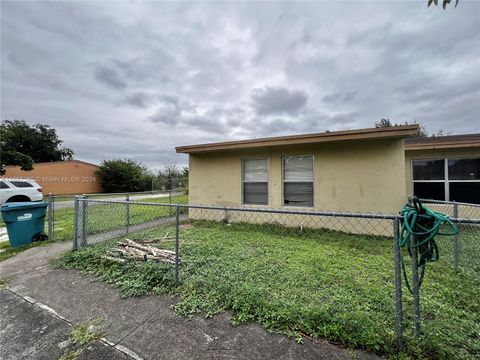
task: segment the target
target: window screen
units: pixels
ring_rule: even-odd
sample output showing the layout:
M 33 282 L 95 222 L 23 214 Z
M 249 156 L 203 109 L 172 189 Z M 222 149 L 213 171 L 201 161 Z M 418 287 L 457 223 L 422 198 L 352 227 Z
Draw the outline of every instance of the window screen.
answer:
M 268 166 L 267 159 L 245 159 L 243 162 L 242 176 L 243 190 L 243 204 L 262 205 L 268 205 Z
M 413 160 L 413 180 L 445 180 L 445 169 L 444 160 Z
M 449 185 L 450 201 L 465 202 L 467 203 L 480 204 L 480 182 L 451 182 Z
M 472 159 L 448 159 L 448 172 L 449 180 L 480 180 L 480 158 L 476 158 Z
M 10 187 L 6 184 L 6 183 L 2 181 L 1 183 L 0 181 L 0 189 L 6 189 Z
M 33 187 L 33 185 L 27 182 L 17 181 L 11 181 L 11 185 L 12 184 L 16 187 L 20 188 Z
M 444 201 L 445 199 L 445 186 L 444 182 L 414 182 L 414 195 L 420 198 L 425 199 L 441 200 Z
M 284 205 L 290 206 L 313 207 L 313 156 L 292 156 L 283 158 L 283 171 Z

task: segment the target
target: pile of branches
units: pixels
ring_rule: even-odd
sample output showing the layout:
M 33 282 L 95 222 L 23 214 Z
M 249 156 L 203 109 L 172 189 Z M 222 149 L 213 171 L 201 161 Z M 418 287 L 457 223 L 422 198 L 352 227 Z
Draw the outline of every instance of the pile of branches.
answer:
M 122 263 L 128 260 L 162 262 L 170 264 L 175 264 L 175 251 L 160 249 L 151 245 L 134 241 L 126 238 L 124 241 L 117 241 L 117 247 L 108 251 L 108 255 L 103 257 L 108 260 Z

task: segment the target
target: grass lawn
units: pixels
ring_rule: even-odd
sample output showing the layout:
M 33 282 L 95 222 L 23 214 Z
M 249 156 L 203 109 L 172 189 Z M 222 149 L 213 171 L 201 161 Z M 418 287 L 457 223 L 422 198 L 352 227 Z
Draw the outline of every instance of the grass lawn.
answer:
M 197 221 L 181 226 L 181 285 L 176 289 L 173 284 L 173 266 L 164 264 L 127 262 L 120 264 L 101 258 L 115 244 L 114 240 L 67 253 L 56 262 L 58 266 L 76 269 L 95 275 L 121 289 L 126 296 L 149 294 L 165 294 L 180 295 L 180 300 L 174 307 L 174 312 L 188 317 L 198 313 L 204 313 L 209 316 L 228 310 L 233 310 L 233 324 L 257 320 L 270 331 L 284 333 L 301 339 L 305 336 L 325 338 L 330 341 L 393 356 L 395 352 L 395 313 L 392 246 L 391 241 L 381 237 L 369 238 L 322 230 L 287 231 L 279 226 L 271 225 L 229 224 Z M 406 349 L 403 356 L 414 358 L 447 358 L 472 359 L 480 357 L 480 304 L 477 297 L 480 290 L 480 281 L 477 273 L 469 268 L 455 273 L 450 263 L 440 261 L 429 266 L 422 288 L 422 337 L 418 340 L 413 339 L 412 298 L 404 287 L 404 308 Z M 160 238 L 167 232 L 174 233 L 173 227 L 164 227 L 142 233 L 130 234 L 130 238 Z M 173 249 L 173 242 L 159 243 L 160 247 Z
M 121 204 L 97 204 L 90 207 L 89 212 L 89 224 L 90 232 L 101 232 L 121 228 L 125 225 L 125 205 Z M 54 237 L 53 241 L 73 241 L 73 226 L 74 208 L 55 209 L 54 224 Z M 134 205 L 130 207 L 130 223 L 133 225 L 163 217 L 170 216 L 170 209 L 167 207 L 158 207 Z M 17 248 L 12 248 L 8 242 L 0 243 L 0 261 L 7 259 L 29 248 L 41 245 L 46 243 L 34 243 L 30 245 Z M 168 203 L 170 198 L 167 197 L 163 198 L 146 199 L 131 201 L 136 202 Z M 188 195 L 172 196 L 172 203 L 179 203 L 184 204 L 188 203 Z M 0 227 L 6 226 L 0 218 Z M 48 234 L 47 221 L 46 221 L 45 233 Z M 172 213 L 174 216 L 174 211 L 172 208 Z

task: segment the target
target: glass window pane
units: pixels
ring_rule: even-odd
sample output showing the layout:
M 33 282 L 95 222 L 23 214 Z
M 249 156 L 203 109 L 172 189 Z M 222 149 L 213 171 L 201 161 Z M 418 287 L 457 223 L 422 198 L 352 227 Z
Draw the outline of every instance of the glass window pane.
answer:
M 469 203 L 480 204 L 480 182 L 450 182 L 449 185 L 450 197 L 450 201 L 464 202 Z
M 480 180 L 480 158 L 473 159 L 448 159 L 448 172 L 449 180 Z
M 422 199 L 445 200 L 445 182 L 414 182 L 414 195 L 415 195 Z
M 3 189 L 9 188 L 9 187 L 6 183 L 2 181 L 1 183 L 0 181 L 0 188 Z
M 313 156 L 293 156 L 291 157 L 284 157 L 283 161 L 284 181 L 313 181 Z
M 244 204 L 249 204 L 268 205 L 268 182 L 262 182 L 261 183 L 255 182 L 245 182 L 243 185 L 244 195 L 243 193 Z
M 284 182 L 284 205 L 291 206 L 313 207 L 313 182 Z
M 27 182 L 13 181 L 11 181 L 11 185 L 12 184 L 15 186 L 20 188 L 33 187 L 33 185 Z
M 445 180 L 445 169 L 444 160 L 413 160 L 413 180 Z
M 243 161 L 243 181 L 268 181 L 268 172 L 267 159 L 247 159 Z

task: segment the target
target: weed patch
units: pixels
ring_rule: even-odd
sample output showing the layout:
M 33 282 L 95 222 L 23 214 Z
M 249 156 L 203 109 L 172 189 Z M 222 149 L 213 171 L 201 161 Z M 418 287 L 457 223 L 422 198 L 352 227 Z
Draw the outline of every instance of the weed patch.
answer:
M 395 330 L 395 310 L 392 245 L 390 240 L 318 230 L 309 230 L 292 235 L 275 226 L 203 222 L 192 223 L 181 230 L 181 285 L 174 288 L 174 268 L 168 264 L 141 262 L 113 263 L 101 257 L 115 244 L 114 240 L 63 255 L 56 264 L 65 268 L 77 269 L 95 276 L 121 289 L 125 295 L 160 294 L 179 295 L 180 300 L 172 309 L 178 314 L 189 318 L 199 313 L 211 316 L 229 310 L 233 312 L 232 323 L 239 324 L 252 321 L 259 322 L 268 330 L 287 334 L 301 340 L 303 336 L 321 338 L 353 348 L 361 348 L 378 353 L 392 355 L 396 353 Z M 414 339 L 412 326 L 407 326 L 405 331 L 406 349 L 402 356 L 416 358 L 446 358 L 475 359 L 480 355 L 480 305 L 476 299 L 480 284 L 477 273 L 467 270 L 456 273 L 450 264 L 441 261 L 430 266 L 422 288 L 423 335 L 420 339 Z M 134 235 L 136 237 L 160 238 L 167 232 L 174 233 L 173 227 L 169 226 Z M 412 297 L 405 292 L 404 312 L 405 324 L 413 324 Z M 161 240 L 156 246 L 172 250 L 175 243 Z
M 93 319 L 74 325 L 69 336 L 69 346 L 65 350 L 60 359 L 61 360 L 76 360 L 87 347 L 92 344 L 98 341 L 103 337 L 104 333 L 100 327 L 101 323 L 101 319 Z

